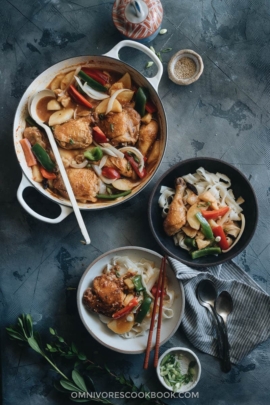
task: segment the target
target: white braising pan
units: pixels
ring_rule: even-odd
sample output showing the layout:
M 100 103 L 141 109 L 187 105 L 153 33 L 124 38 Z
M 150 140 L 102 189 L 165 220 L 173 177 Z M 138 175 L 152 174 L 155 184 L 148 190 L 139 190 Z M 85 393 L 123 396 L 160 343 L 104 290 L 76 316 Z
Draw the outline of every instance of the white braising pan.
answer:
M 159 83 L 163 72 L 163 67 L 157 56 L 147 47 L 139 43 L 128 40 L 125 40 L 120 42 L 107 53 L 101 56 L 80 56 L 62 61 L 49 68 L 38 76 L 27 89 L 21 99 L 16 112 L 14 122 L 14 141 L 15 151 L 23 172 L 22 179 L 17 192 L 17 197 L 20 203 L 29 214 L 42 221 L 55 224 L 60 222 L 72 212 L 70 201 L 51 192 L 49 189 L 45 190 L 40 183 L 35 182 L 32 178 L 32 172 L 31 168 L 27 166 L 23 152 L 20 144 L 25 126 L 25 118 L 29 115 L 27 106 L 29 101 L 34 94 L 46 88 L 55 76 L 60 73 L 67 72 L 80 66 L 86 65 L 90 67 L 106 70 L 116 71 L 122 74 L 129 72 L 133 80 L 137 85 L 148 88 L 150 93 L 151 98 L 157 108 L 157 115 L 159 126 L 161 145 L 161 152 L 156 167 L 137 187 L 133 189 L 131 194 L 119 200 L 107 202 L 89 203 L 78 203 L 80 209 L 85 210 L 92 210 L 108 208 L 117 205 L 130 199 L 139 193 L 149 182 L 157 170 L 163 158 L 167 141 L 167 125 L 165 113 L 160 99 L 157 92 Z M 151 78 L 147 78 L 131 66 L 119 59 L 119 51 L 124 47 L 131 47 L 139 50 L 146 54 L 154 61 L 157 66 L 157 74 Z M 28 187 L 34 187 L 42 194 L 59 205 L 61 209 L 61 213 L 57 218 L 51 219 L 37 213 L 24 201 L 23 192 Z

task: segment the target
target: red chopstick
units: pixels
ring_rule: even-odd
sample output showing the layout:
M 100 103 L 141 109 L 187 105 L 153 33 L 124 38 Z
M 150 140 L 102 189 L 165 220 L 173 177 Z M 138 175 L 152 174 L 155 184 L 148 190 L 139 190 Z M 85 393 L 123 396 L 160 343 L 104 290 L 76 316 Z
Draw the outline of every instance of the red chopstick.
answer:
M 155 296 L 154 304 L 152 314 L 151 321 L 148 338 L 147 345 L 144 362 L 143 368 L 146 369 L 148 368 L 150 354 L 151 348 L 152 338 L 155 320 L 156 311 L 159 293 L 160 291 L 162 281 L 164 287 L 163 275 L 165 272 L 166 259 L 167 258 L 163 257 L 161 263 L 161 265 L 159 275 L 157 288 Z M 163 297 L 163 291 L 161 291 L 161 297 Z
M 161 330 L 162 314 L 163 305 L 164 293 L 165 276 L 166 270 L 165 272 L 166 264 L 166 257 L 164 257 L 164 262 L 162 278 L 161 292 L 160 299 L 159 310 L 158 321 L 156 339 L 155 349 L 154 360 L 154 367 L 157 367 L 159 353 L 160 339 Z

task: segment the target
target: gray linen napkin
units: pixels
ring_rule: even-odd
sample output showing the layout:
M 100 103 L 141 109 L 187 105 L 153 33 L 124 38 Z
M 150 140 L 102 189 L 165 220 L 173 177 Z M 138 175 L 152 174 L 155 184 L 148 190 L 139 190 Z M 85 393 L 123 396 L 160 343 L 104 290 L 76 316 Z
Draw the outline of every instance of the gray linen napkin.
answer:
M 208 278 L 213 281 L 219 293 L 224 290 L 228 291 L 231 295 L 233 300 L 234 306 L 233 312 L 228 316 L 228 330 L 229 342 L 231 347 L 230 351 L 231 361 L 236 364 L 241 360 L 260 343 L 268 339 L 270 335 L 270 296 L 265 293 L 256 282 L 251 279 L 242 269 L 232 262 L 229 262 L 219 266 L 210 267 L 205 270 L 196 270 L 189 267 L 174 259 L 169 257 L 168 259 L 177 277 L 183 284 L 185 292 L 185 312 L 182 322 L 182 326 L 185 333 L 190 342 L 197 348 L 202 351 L 218 357 L 216 333 L 214 322 L 211 315 L 208 310 L 200 305 L 196 297 L 196 288 L 198 283 L 203 279 Z

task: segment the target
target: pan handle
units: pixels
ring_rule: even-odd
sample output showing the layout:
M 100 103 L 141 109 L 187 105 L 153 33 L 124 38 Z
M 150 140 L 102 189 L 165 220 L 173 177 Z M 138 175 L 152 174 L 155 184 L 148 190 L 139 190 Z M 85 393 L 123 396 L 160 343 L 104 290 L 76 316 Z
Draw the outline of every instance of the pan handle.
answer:
M 59 216 L 55 218 L 48 218 L 41 215 L 37 213 L 32 209 L 29 206 L 26 202 L 23 197 L 23 193 L 26 188 L 30 187 L 34 187 L 23 174 L 21 182 L 17 191 L 17 197 L 19 202 L 24 209 L 31 215 L 37 219 L 47 223 L 55 224 L 60 222 L 70 214 L 70 213 L 74 211 L 70 208 L 60 204 L 57 204 L 61 207 L 61 212 Z
M 149 48 L 142 44 L 134 41 L 128 40 L 123 40 L 111 49 L 108 53 L 104 54 L 104 56 L 108 56 L 119 60 L 119 51 L 124 47 L 131 47 L 139 50 L 148 55 L 153 61 L 157 66 L 158 71 L 156 75 L 155 76 L 151 78 L 147 78 L 147 79 L 155 89 L 157 91 L 158 91 L 158 87 L 163 73 L 163 66 L 160 60 L 159 59 Z

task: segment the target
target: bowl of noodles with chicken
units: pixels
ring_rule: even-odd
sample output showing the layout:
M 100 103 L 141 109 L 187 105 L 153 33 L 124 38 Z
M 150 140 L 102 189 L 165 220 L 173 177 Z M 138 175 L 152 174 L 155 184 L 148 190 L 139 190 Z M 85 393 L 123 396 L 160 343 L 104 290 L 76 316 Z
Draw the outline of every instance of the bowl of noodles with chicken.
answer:
M 155 252 L 144 248 L 131 246 L 115 249 L 104 254 L 91 263 L 84 273 L 79 284 L 77 295 L 77 304 L 80 317 L 87 330 L 98 342 L 112 350 L 128 354 L 135 354 L 144 352 L 146 348 L 157 288 L 162 256 Z M 167 261 L 163 298 L 161 330 L 160 345 L 164 344 L 178 330 L 184 311 L 184 292 L 182 284 L 177 278 Z M 152 345 L 153 348 L 155 344 L 155 330 L 157 326 L 158 311 L 161 293 L 159 292 Z
M 226 162 L 217 159 L 203 157 L 190 159 L 180 162 L 172 167 L 158 180 L 150 198 L 148 216 L 151 229 L 154 237 L 165 252 L 169 255 L 192 267 L 204 267 L 223 263 L 239 254 L 247 246 L 254 234 L 258 219 L 258 207 L 255 193 L 247 178 L 238 169 Z

